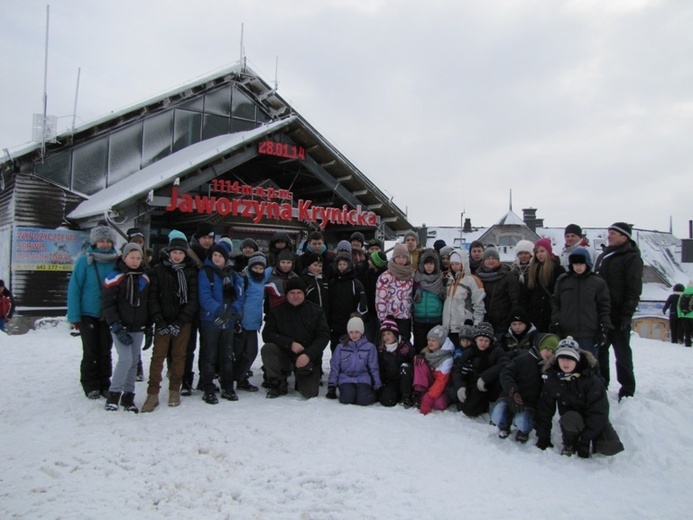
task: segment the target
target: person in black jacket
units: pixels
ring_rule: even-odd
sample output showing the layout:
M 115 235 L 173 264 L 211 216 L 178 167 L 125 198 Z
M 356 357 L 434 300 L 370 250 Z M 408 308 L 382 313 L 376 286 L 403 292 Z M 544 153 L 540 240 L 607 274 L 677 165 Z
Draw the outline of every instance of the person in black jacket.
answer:
M 683 328 L 677 313 L 679 298 L 686 288 L 680 283 L 676 283 L 673 288 L 673 293 L 668 297 L 662 310 L 663 314 L 667 315 L 667 309 L 669 312 L 669 323 L 671 343 L 675 344 L 679 343 L 683 343 Z
M 5 331 L 5 322 L 10 320 L 12 316 L 13 312 L 14 303 L 12 294 L 9 290 L 5 285 L 3 280 L 0 280 L 0 331 Z
M 481 280 L 485 294 L 484 303 L 486 312 L 485 321 L 491 323 L 498 338 L 507 331 L 509 324 L 508 317 L 512 308 L 519 305 L 520 290 L 519 281 L 517 277 L 508 266 L 501 264 L 498 252 L 494 247 L 484 250 L 482 264 L 476 271 L 476 276 Z
M 552 321 L 560 331 L 562 335 L 570 335 L 577 341 L 581 349 L 586 350 L 598 357 L 598 347 L 604 344 L 609 330 L 613 328 L 610 316 L 610 299 L 609 292 L 606 282 L 591 271 L 592 264 L 589 252 L 583 248 L 576 248 L 569 256 L 569 271 L 559 277 L 556 283 L 552 300 Z
M 141 409 L 143 413 L 153 411 L 159 404 L 158 394 L 161 386 L 164 361 L 170 353 L 169 376 L 169 394 L 168 405 L 174 407 L 180 405 L 180 392 L 185 366 L 186 352 L 191 330 L 191 322 L 198 310 L 198 273 L 195 263 L 186 253 L 189 246 L 184 234 L 174 229 L 169 235 L 169 244 L 167 249 L 162 250 L 159 263 L 152 270 L 148 304 L 150 316 L 155 325 L 155 331 L 146 400 Z
M 580 458 L 590 458 L 592 446 L 596 451 L 606 455 L 613 455 L 623 450 L 623 446 L 609 422 L 609 405 L 604 385 L 600 377 L 594 373 L 596 361 L 590 352 L 580 350 L 578 343 L 568 336 L 559 343 L 556 353 L 556 359 L 545 366 L 545 381 L 539 400 L 537 415 L 537 447 L 543 450 L 553 446 L 551 439 L 552 420 L 557 406 L 560 417 L 559 422 L 562 434 L 562 455 L 570 456 L 576 452 Z
M 328 322 L 331 332 L 331 342 L 330 346 L 332 353 L 343 338 L 347 333 L 346 326 L 353 313 L 357 313 L 364 319 L 367 312 L 367 303 L 365 291 L 362 283 L 355 276 L 351 255 L 339 254 L 333 264 L 335 266 L 334 275 L 329 281 L 329 288 L 328 292 L 329 304 Z
M 268 312 L 262 335 L 265 343 L 261 350 L 261 356 L 270 387 L 267 393 L 267 398 L 275 398 L 288 393 L 287 377 L 293 372 L 298 390 L 306 399 L 318 396 L 321 367 L 315 365 L 315 360 L 321 359 L 322 353 L 330 340 L 330 332 L 324 312 L 320 307 L 305 299 L 306 285 L 300 277 L 289 278 L 286 284 L 286 301 Z
M 143 269 L 143 251 L 137 243 L 127 243 L 123 249 L 123 253 L 116 263 L 116 270 L 107 276 L 104 282 L 103 305 L 103 315 L 110 328 L 118 356 L 118 360 L 114 370 L 105 409 L 109 411 L 118 410 L 118 403 L 128 411 L 139 412 L 134 402 L 137 365 L 140 357 L 145 328 L 149 326 L 148 297 L 150 283 L 149 278 Z
M 412 397 L 414 349 L 411 344 L 400 336 L 396 321 L 390 316 L 383 321 L 380 328 L 381 338 L 378 348 L 378 362 L 382 387 L 379 393 L 379 401 L 382 406 L 389 407 L 395 406 L 399 401 L 406 408 L 411 408 L 414 404 Z
M 542 387 L 541 369 L 544 364 L 552 360 L 559 341 L 558 336 L 548 333 L 538 333 L 529 349 L 523 351 L 506 364 L 501 370 L 500 379 L 502 390 L 501 397 L 494 406 L 491 412 L 491 421 L 499 427 L 499 438 L 507 438 L 510 434 L 510 425 L 515 424 L 517 428 L 516 441 L 522 443 L 526 442 L 533 427 L 533 420 Z
M 611 310 L 610 315 L 613 328 L 608 334 L 604 347 L 599 349 L 599 362 L 601 374 L 608 389 L 610 379 L 609 362 L 609 347 L 613 345 L 616 362 L 617 379 L 621 386 L 618 393 L 619 401 L 623 398 L 634 396 L 636 385 L 630 341 L 631 321 L 637 307 L 642 289 L 643 265 L 639 249 L 631 237 L 632 231 L 629 224 L 622 222 L 618 222 L 609 227 L 607 236 L 608 246 L 596 261 L 595 272 L 606 281 L 610 294 Z

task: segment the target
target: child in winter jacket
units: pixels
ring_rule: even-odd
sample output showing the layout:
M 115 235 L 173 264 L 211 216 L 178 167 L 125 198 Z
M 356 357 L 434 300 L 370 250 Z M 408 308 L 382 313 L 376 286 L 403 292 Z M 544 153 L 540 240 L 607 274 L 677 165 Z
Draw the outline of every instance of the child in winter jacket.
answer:
M 451 340 L 455 346 L 459 343 L 459 330 L 467 320 L 477 323 L 483 321 L 486 310 L 484 301 L 485 293 L 481 282 L 477 277 L 472 275 L 469 266 L 469 258 L 465 250 L 457 249 L 450 254 L 450 265 L 451 271 L 446 280 L 446 294 L 443 309 L 443 316 L 442 325 L 449 331 Z
M 496 401 L 500 394 L 500 372 L 507 360 L 505 350 L 496 342 L 492 324 L 485 322 L 480 322 L 475 328 L 475 344 L 464 352 L 459 362 L 462 366 L 467 363 L 471 364 L 471 372 L 468 372 L 458 393 L 460 403 L 459 408 L 464 414 L 470 417 L 478 416 L 489 411 L 490 404 Z
M 597 361 L 592 354 L 579 348 L 578 343 L 569 336 L 560 342 L 556 351 L 556 359 L 544 366 L 544 384 L 539 400 L 536 425 L 538 440 L 536 446 L 543 450 L 552 446 L 551 439 L 552 419 L 558 406 L 563 447 L 561 454 L 569 456 L 576 452 L 580 458 L 589 458 L 592 450 L 607 455 L 614 455 L 624 449 L 609 421 L 609 405 L 603 380 L 593 371 Z
M 360 317 L 356 316 L 350 319 L 346 325 L 347 335 L 337 346 L 330 361 L 330 372 L 326 397 L 332 399 L 336 398 L 336 389 L 339 388 L 339 401 L 343 404 L 357 404 L 363 406 L 373 404 L 376 400 L 376 392 L 381 388 L 381 384 L 376 347 L 366 339 L 364 322 Z
M 0 331 L 5 331 L 5 322 L 11 318 L 13 313 L 13 298 L 11 293 L 8 288 L 6 288 L 3 280 L 0 280 Z
M 381 324 L 380 331 L 381 336 L 378 348 L 378 363 L 382 385 L 379 395 L 379 401 L 382 406 L 391 407 L 400 402 L 406 408 L 411 408 L 413 404 L 412 396 L 413 374 L 413 361 L 415 352 L 411 344 L 400 337 L 396 321 L 391 317 L 387 317 Z
M 556 283 L 552 300 L 552 321 L 560 331 L 562 335 L 570 335 L 577 341 L 581 349 L 586 350 L 597 356 L 597 347 L 606 341 L 606 335 L 612 327 L 610 316 L 610 298 L 608 286 L 604 280 L 591 271 L 592 265 L 591 256 L 585 248 L 576 248 L 569 256 L 569 271 L 559 277 Z
M 414 277 L 413 320 L 414 346 L 418 353 L 427 345 L 427 332 L 436 325 L 442 324 L 443 302 L 445 298 L 445 290 L 444 281 L 440 269 L 438 256 L 433 250 L 426 250 L 421 253 L 418 267 Z
M 145 329 L 149 324 L 148 299 L 150 284 L 149 277 L 143 271 L 143 253 L 141 247 L 135 243 L 127 243 L 121 256 L 116 263 L 116 269 L 104 280 L 103 313 L 111 331 L 118 356 L 118 360 L 113 375 L 105 409 L 109 411 L 116 411 L 119 403 L 126 411 L 139 412 L 134 402 L 135 394 L 135 380 Z
M 504 439 L 510 435 L 510 427 L 514 423 L 517 428 L 515 440 L 521 443 L 526 442 L 533 427 L 533 420 L 542 386 L 541 369 L 544 364 L 552 359 L 559 341 L 558 335 L 546 333 L 539 333 L 529 348 L 508 362 L 501 370 L 500 379 L 502 390 L 501 397 L 492 408 L 490 421 L 499 427 L 499 438 Z
M 453 354 L 453 368 L 446 392 L 451 403 L 455 403 L 460 411 L 461 403 L 457 393 L 462 389 L 461 395 L 466 395 L 466 378 L 473 370 L 471 359 L 469 356 L 465 356 L 462 362 L 464 353 L 470 349 L 474 343 L 475 328 L 471 320 L 467 320 L 464 325 L 460 328 L 459 335 L 459 343 Z
M 414 366 L 413 394 L 415 403 L 419 408 L 422 414 L 426 415 L 434 409 L 439 410 L 445 410 L 449 403 L 445 390 L 449 379 L 453 363 L 453 356 L 454 346 L 448 337 L 447 332 L 442 326 L 437 325 L 428 332 L 428 345 L 420 354 L 415 357 Z
M 169 372 L 169 396 L 168 405 L 174 407 L 180 405 L 180 392 L 185 365 L 186 350 L 191 330 L 191 322 L 198 309 L 198 291 L 197 284 L 198 274 L 195 262 L 185 254 L 189 247 L 185 235 L 174 229 L 169 235 L 168 248 L 163 250 L 160 256 L 160 261 L 153 269 L 151 275 L 151 285 L 148 304 L 150 317 L 155 324 L 155 332 L 146 399 L 141 411 L 144 413 L 153 411 L 159 404 L 158 394 L 161 386 L 164 361 L 170 355 Z
M 266 268 L 266 277 L 267 281 L 265 285 L 265 312 L 268 312 L 282 303 L 286 300 L 285 284 L 290 279 L 298 277 L 298 274 L 294 270 L 295 254 L 286 249 L 282 249 L 276 256 L 276 265 Z
M 252 392 L 259 391 L 258 387 L 250 383 L 248 376 L 250 369 L 258 354 L 258 335 L 263 323 L 264 288 L 266 281 L 266 256 L 259 251 L 252 254 L 247 261 L 247 265 L 241 273 L 243 280 L 245 298 L 243 308 L 243 315 L 241 321 L 241 332 L 234 337 L 234 350 L 233 379 L 237 382 L 236 389 Z
M 376 295 L 375 299 L 378 319 L 381 323 L 389 315 L 393 316 L 397 323 L 400 334 L 405 340 L 409 341 L 411 336 L 411 322 L 414 269 L 410 260 L 409 253 L 405 245 L 399 243 L 394 246 L 392 257 L 388 262 L 388 269 L 380 275 L 376 284 Z
M 531 321 L 540 332 L 548 332 L 551 324 L 551 298 L 554 292 L 555 283 L 559 276 L 565 272 L 558 257 L 553 254 L 551 240 L 547 238 L 543 238 L 536 241 L 534 247 L 534 255 L 530 263 L 526 281 L 526 291 L 523 291 L 523 297 L 520 301 L 521 306 L 529 311 Z
M 367 314 L 367 301 L 363 284 L 356 278 L 350 254 L 341 253 L 336 256 L 334 263 L 334 273 L 329 282 L 328 296 L 329 304 L 328 322 L 331 332 L 331 340 L 330 347 L 333 352 L 342 339 L 347 333 L 346 325 L 353 313 L 357 313 L 361 318 Z
M 509 318 L 510 325 L 507 332 L 501 339 L 501 345 L 506 352 L 512 357 L 521 351 L 528 350 L 532 345 L 534 338 L 537 333 L 537 330 L 530 320 L 529 314 L 521 307 L 514 307 L 511 311 Z
M 211 256 L 206 259 L 198 276 L 198 286 L 200 310 L 201 352 L 200 350 L 201 364 L 200 382 L 204 393 L 203 400 L 209 404 L 217 404 L 216 389 L 214 382 L 215 366 L 218 361 L 222 398 L 231 401 L 237 401 L 238 397 L 234 389 L 233 359 L 234 353 L 234 334 L 236 327 L 242 316 L 245 297 L 242 277 L 234 271 L 229 261 L 232 249 L 231 240 L 222 239 L 213 247 Z

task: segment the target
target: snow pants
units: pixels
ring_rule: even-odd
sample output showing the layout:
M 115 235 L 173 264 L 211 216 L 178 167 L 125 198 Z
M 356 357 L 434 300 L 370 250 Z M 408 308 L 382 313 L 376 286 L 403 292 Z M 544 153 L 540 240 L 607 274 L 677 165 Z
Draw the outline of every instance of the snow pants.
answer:
M 127 392 L 134 393 L 137 368 L 141 353 L 141 348 L 144 337 L 144 332 L 128 332 L 132 338 L 132 344 L 126 345 L 120 342 L 114 333 L 112 339 L 118 355 L 118 359 L 114 371 L 109 391 L 117 393 Z
M 111 386 L 112 363 L 111 352 L 113 343 L 110 329 L 106 321 L 102 321 L 101 319 L 82 315 L 80 323 L 80 334 L 83 352 L 80 369 L 80 381 L 86 396 L 92 391 L 107 392 Z

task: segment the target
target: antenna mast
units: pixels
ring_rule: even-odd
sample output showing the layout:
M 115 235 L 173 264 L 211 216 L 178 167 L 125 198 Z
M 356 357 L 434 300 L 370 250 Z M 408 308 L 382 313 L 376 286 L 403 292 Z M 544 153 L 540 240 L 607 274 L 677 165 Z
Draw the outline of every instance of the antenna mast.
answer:
M 279 59 L 277 54 L 275 62 L 275 71 L 274 90 L 276 91 L 278 88 L 278 63 Z
M 46 28 L 45 43 L 44 66 L 43 102 L 43 119 L 41 145 L 41 158 L 44 159 L 46 148 L 46 138 L 47 116 L 47 80 L 48 58 L 49 32 L 50 4 L 46 4 Z
M 241 26 L 240 50 L 240 63 L 243 71 L 245 71 L 245 62 L 244 41 L 244 23 L 242 23 Z
M 80 79 L 81 71 L 81 67 L 78 67 L 77 75 L 77 79 L 75 95 L 73 110 L 72 124 L 71 133 L 74 136 L 76 122 L 77 108 L 78 96 Z

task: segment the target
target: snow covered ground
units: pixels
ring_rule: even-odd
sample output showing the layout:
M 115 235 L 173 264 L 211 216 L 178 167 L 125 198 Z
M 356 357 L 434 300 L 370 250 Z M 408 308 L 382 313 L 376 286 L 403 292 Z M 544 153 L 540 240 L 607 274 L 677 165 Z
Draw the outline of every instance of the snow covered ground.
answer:
M 555 450 L 540 451 L 534 447 L 534 434 L 527 445 L 518 445 L 512 438 L 500 440 L 486 418 L 473 421 L 454 411 L 434 412 L 425 418 L 415 409 L 346 406 L 322 397 L 307 402 L 292 392 L 285 398 L 266 400 L 264 392 L 240 394 L 240 402 L 206 405 L 199 394 L 185 398 L 178 409 L 163 405 L 150 415 L 103 411 L 104 400 L 86 400 L 78 383 L 81 339 L 69 336 L 66 324 L 17 336 L 0 335 L 0 361 L 4 375 L 0 380 L 0 518 L 183 518 L 282 519 L 456 519 L 463 518 L 570 519 L 683 519 L 693 510 L 693 402 L 689 379 L 693 369 L 693 349 L 635 337 L 633 342 L 638 382 L 637 397 L 617 405 L 614 387 L 610 392 L 612 421 L 627 449 L 616 457 L 568 458 L 559 456 L 558 428 L 554 427 Z M 138 383 L 136 403 L 143 403 L 146 383 Z M 149 352 L 145 352 L 145 366 L 148 370 Z

